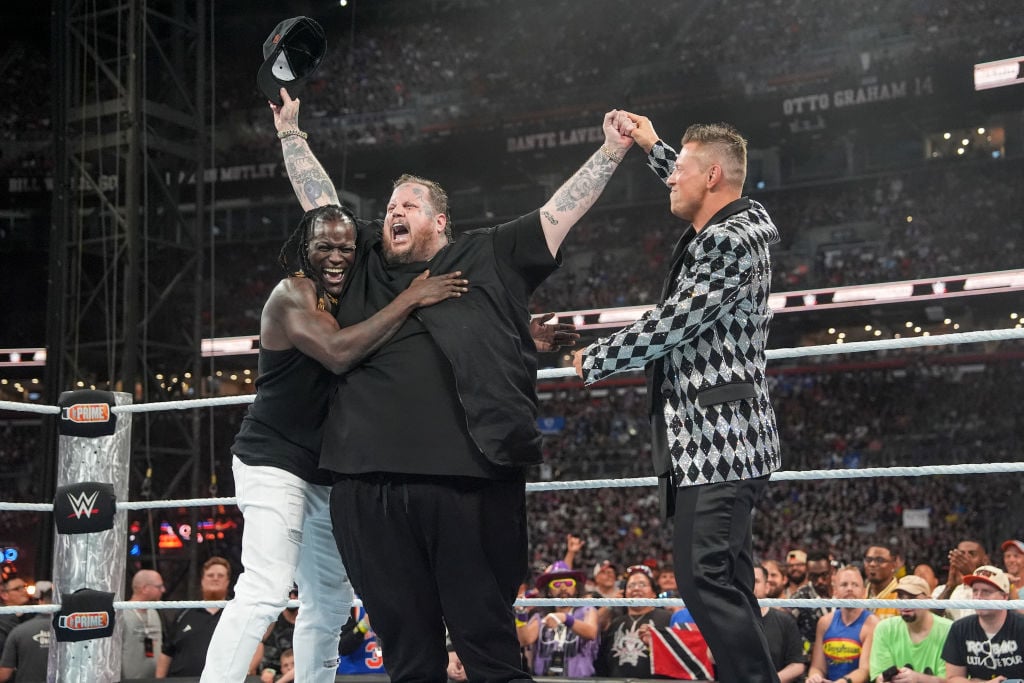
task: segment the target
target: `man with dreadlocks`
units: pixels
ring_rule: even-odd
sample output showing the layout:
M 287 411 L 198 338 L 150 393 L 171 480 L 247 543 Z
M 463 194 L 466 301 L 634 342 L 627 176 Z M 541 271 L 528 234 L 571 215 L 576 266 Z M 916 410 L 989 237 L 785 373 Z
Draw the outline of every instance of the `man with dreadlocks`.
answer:
M 293 637 L 297 680 L 325 683 L 335 681 L 339 636 L 352 602 L 352 591 L 332 536 L 329 512 L 329 474 L 318 468 L 320 444 L 334 375 L 343 373 L 390 338 L 413 310 L 465 294 L 468 282 L 455 272 L 433 278 L 424 270 L 390 304 L 362 322 L 340 329 L 334 317 L 346 276 L 356 253 L 356 224 L 353 216 L 340 206 L 325 206 L 307 212 L 280 252 L 279 262 L 288 274 L 271 293 L 261 314 L 258 390 L 232 446 L 237 503 L 244 517 L 241 559 L 245 570 L 236 584 L 234 598 L 225 608 L 210 644 L 201 682 L 241 683 L 247 675 L 259 642 L 286 604 L 293 581 L 298 584 L 300 605 Z
M 513 612 L 517 591 L 528 570 L 524 468 L 541 460 L 541 438 L 537 428 L 536 347 L 531 339 L 528 298 L 561 261 L 560 246 L 569 231 L 596 201 L 633 140 L 618 131 L 626 119 L 614 110 L 603 118 L 604 143 L 543 207 L 497 227 L 466 232 L 453 242 L 445 192 L 436 182 L 405 174 L 395 183 L 381 227 L 361 232 L 359 249 L 337 317 L 343 327 L 385 306 L 423 268 L 460 271 L 473 283 L 457 305 L 443 302 L 406 319 L 393 337 L 341 379 L 325 427 L 321 466 L 336 472 L 331 502 L 335 536 L 353 584 L 373 622 L 391 681 L 445 681 L 446 673 L 445 625 L 471 681 L 531 680 L 522 663 Z M 282 89 L 282 107 L 271 104 L 290 179 L 304 209 L 338 201 L 336 192 L 297 125 L 299 102 Z

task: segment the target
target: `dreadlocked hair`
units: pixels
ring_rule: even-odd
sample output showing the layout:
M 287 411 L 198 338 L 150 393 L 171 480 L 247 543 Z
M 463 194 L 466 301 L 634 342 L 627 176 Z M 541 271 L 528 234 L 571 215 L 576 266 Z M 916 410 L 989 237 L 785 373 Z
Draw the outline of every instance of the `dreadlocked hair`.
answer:
M 308 246 L 317 222 L 348 222 L 355 226 L 355 218 L 348 209 L 337 205 L 325 205 L 306 212 L 296 227 L 284 243 L 279 253 L 278 262 L 289 276 L 298 277 L 306 277 L 315 283 L 318 306 L 319 310 L 331 310 L 337 303 L 337 298 L 326 291 L 314 272 L 308 254 Z

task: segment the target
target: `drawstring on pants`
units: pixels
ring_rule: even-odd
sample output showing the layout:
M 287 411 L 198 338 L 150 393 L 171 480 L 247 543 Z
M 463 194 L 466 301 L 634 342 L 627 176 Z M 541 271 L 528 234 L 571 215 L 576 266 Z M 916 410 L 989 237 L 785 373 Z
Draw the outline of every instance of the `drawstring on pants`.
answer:
M 382 505 L 385 518 L 389 513 L 389 492 L 396 482 L 389 478 L 381 478 L 377 484 L 377 499 Z M 407 481 L 400 481 L 396 484 L 401 488 L 404 509 L 407 514 L 409 513 L 409 494 Z

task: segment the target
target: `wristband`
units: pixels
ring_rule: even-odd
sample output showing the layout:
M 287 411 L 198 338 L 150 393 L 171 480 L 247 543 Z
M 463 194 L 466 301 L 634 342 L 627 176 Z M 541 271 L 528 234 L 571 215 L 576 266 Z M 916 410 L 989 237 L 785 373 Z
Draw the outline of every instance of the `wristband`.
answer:
M 295 136 L 299 136 L 303 139 L 308 139 L 308 134 L 305 132 L 298 129 L 290 129 L 286 130 L 277 132 L 277 136 L 279 139 L 283 139 L 287 137 Z
M 565 625 L 568 629 L 572 628 L 575 621 L 574 617 L 571 613 L 567 613 L 565 620 Z

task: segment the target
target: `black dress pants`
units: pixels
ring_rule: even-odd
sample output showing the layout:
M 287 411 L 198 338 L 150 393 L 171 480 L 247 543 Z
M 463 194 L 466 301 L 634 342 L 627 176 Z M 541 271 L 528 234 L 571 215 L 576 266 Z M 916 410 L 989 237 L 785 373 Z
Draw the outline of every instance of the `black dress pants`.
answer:
M 466 477 L 429 477 L 405 475 L 377 474 L 342 478 L 332 487 L 331 512 L 336 541 L 355 591 L 364 603 L 368 618 L 381 643 L 384 667 L 393 682 L 446 682 L 445 625 L 471 681 L 496 681 L 531 680 L 523 668 L 512 607 L 520 584 L 527 577 L 528 557 L 524 478 L 494 480 Z
M 754 504 L 768 482 L 767 478 L 679 487 L 676 492 L 674 519 L 674 565 L 680 594 L 715 658 L 718 680 L 722 683 L 778 683 L 778 677 L 770 656 L 759 607 L 753 592 L 753 571 L 751 514 Z

